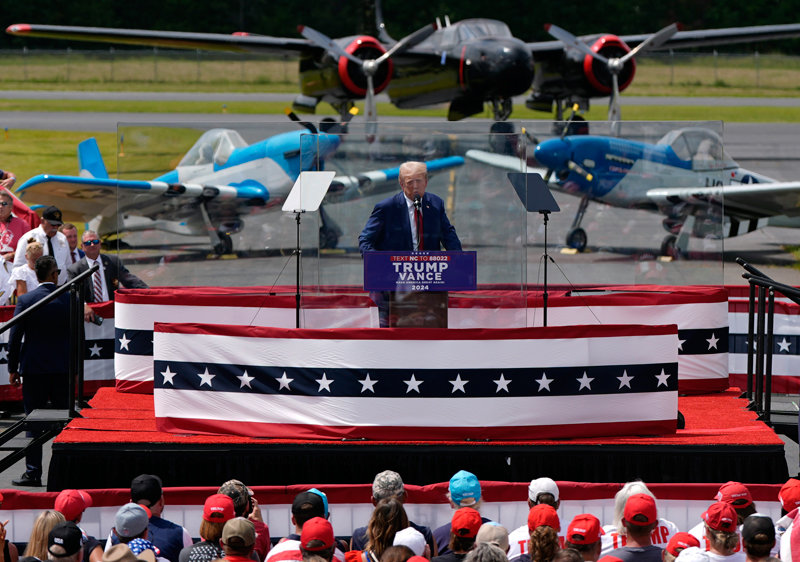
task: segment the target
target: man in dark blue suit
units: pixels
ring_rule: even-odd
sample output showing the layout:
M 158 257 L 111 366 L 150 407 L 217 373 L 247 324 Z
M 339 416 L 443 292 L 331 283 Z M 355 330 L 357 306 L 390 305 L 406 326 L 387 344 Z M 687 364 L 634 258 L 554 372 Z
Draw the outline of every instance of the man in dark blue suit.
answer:
M 67 293 L 63 293 L 16 324 L 10 329 L 8 364 L 9 378 L 11 386 L 19 386 L 24 377 L 22 391 L 25 414 L 39 408 L 47 407 L 48 399 L 54 408 L 67 409 L 69 404 L 69 297 Z M 40 284 L 36 289 L 19 297 L 15 312 L 15 317 L 56 290 L 58 277 L 60 273 L 56 261 L 51 255 L 39 257 L 35 264 L 36 274 Z M 41 486 L 42 464 L 42 449 L 30 449 L 26 459 L 26 471 L 20 479 L 11 482 L 16 486 Z
M 399 169 L 398 179 L 402 192 L 381 201 L 374 208 L 359 238 L 359 247 L 362 254 L 369 251 L 439 251 L 443 248 L 450 251 L 462 251 L 462 246 L 454 228 L 447 216 L 442 198 L 425 192 L 428 182 L 427 167 L 424 162 L 412 162 L 403 163 Z M 378 307 L 381 327 L 386 327 L 391 324 L 388 303 L 392 297 L 391 293 L 380 292 L 369 294 Z
M 362 254 L 367 251 L 403 251 L 426 250 L 439 251 L 443 247 L 451 251 L 462 251 L 461 243 L 454 228 L 447 217 L 442 199 L 435 195 L 425 192 L 428 182 L 426 165 L 422 162 L 407 162 L 401 165 L 398 178 L 403 191 L 378 203 L 374 208 L 359 238 L 359 247 Z M 419 243 L 418 215 L 421 215 L 422 244 Z

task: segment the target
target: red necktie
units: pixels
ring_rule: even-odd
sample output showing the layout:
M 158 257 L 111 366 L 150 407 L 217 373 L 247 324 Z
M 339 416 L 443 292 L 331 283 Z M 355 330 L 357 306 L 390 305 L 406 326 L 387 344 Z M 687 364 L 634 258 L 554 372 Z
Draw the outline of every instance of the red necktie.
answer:
M 415 220 L 418 238 L 418 245 L 417 250 L 424 250 L 423 237 L 423 218 L 421 210 L 417 207 L 415 207 L 414 216 L 415 214 Z
M 75 255 L 76 251 L 74 250 L 72 250 L 71 253 L 72 263 L 76 263 L 76 260 Z

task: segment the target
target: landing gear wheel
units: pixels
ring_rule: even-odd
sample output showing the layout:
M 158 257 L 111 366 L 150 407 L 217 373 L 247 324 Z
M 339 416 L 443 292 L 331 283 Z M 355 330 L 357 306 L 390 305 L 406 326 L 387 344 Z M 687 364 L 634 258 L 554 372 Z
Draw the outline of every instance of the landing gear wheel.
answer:
M 222 255 L 229 254 L 233 253 L 233 243 L 232 239 L 230 235 L 226 233 L 217 233 L 220 241 L 214 246 L 214 250 L 217 255 Z
M 660 251 L 660 255 L 670 257 L 674 259 L 679 257 L 680 251 L 676 244 L 678 238 L 674 235 L 670 234 L 664 237 L 662 242 Z
M 585 231 L 581 228 L 575 228 L 570 230 L 566 239 L 566 243 L 568 247 L 575 249 L 579 252 L 583 252 L 586 248 L 588 239 Z
M 324 226 L 319 229 L 319 245 L 320 249 L 331 249 L 336 248 L 337 244 L 338 244 L 339 236 L 337 232 L 334 228 Z

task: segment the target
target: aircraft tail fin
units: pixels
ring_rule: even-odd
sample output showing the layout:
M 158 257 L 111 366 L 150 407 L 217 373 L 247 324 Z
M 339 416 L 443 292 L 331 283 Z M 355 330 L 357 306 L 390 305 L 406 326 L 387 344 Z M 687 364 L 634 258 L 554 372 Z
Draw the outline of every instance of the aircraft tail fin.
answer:
M 81 142 L 78 146 L 79 174 L 82 177 L 90 177 L 94 178 L 105 179 L 109 177 L 98 146 L 96 139 L 92 137 Z

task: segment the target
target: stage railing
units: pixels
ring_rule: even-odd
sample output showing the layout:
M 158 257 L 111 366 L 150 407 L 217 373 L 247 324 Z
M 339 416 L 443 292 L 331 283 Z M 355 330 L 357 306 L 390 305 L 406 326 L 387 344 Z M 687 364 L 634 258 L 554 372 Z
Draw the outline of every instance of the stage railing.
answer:
M 75 404 L 75 387 L 77 383 L 79 400 L 83 395 L 83 280 L 99 269 L 100 265 L 96 264 L 54 291 L 21 313 L 15 316 L 0 326 L 0 334 L 10 329 L 37 310 L 66 292 L 70 292 L 69 325 L 69 372 L 67 410 L 37 410 L 27 413 L 26 417 L 4 431 L 0 436 L 0 445 L 4 445 L 24 430 L 37 430 L 33 437 L 21 445 L 12 447 L 6 446 L 11 452 L 0 460 L 0 472 L 4 471 L 26 455 L 29 448 L 40 445 L 54 436 L 71 419 L 78 416 Z
M 747 271 L 742 276 L 749 282 L 747 382 L 745 396 L 750 403 L 750 408 L 756 412 L 761 420 L 771 425 L 772 395 L 772 371 L 774 340 L 775 291 L 800 305 L 800 289 L 777 282 L 739 257 L 735 260 Z

